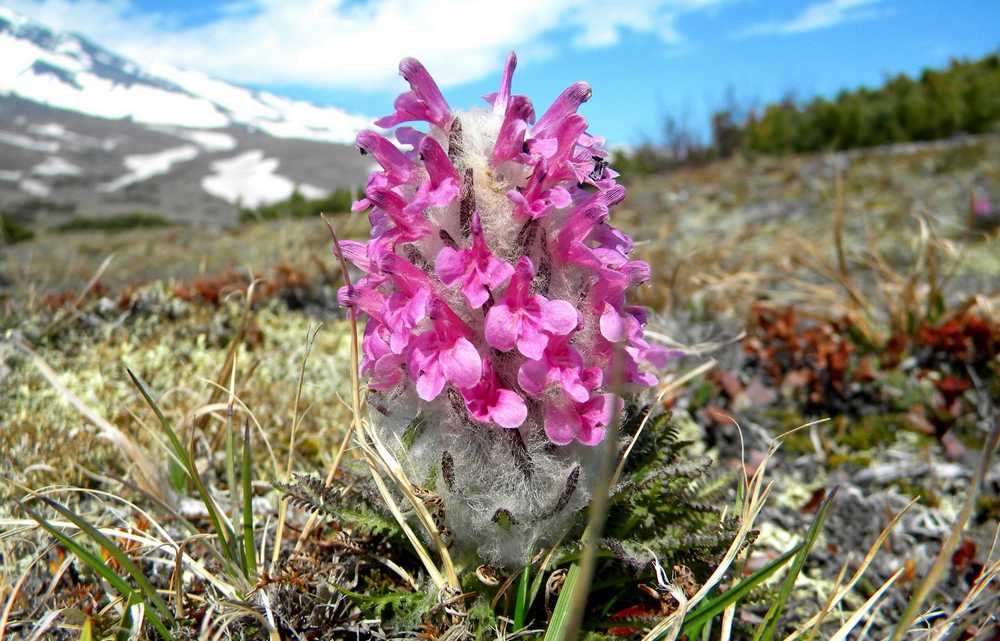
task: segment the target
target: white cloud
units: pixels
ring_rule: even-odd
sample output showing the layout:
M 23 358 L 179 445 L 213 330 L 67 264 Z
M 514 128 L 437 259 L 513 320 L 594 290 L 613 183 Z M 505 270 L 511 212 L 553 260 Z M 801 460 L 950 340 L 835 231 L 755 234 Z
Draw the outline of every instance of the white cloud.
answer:
M 877 7 L 884 0 L 826 0 L 808 5 L 797 15 L 787 20 L 780 21 L 767 21 L 754 24 L 745 30 L 744 35 L 783 35 L 803 33 L 832 27 L 843 23 L 856 22 L 875 18 L 882 14 Z
M 568 34 L 575 48 L 612 47 L 627 33 L 651 34 L 671 46 L 684 42 L 676 23 L 681 15 L 707 10 L 732 0 L 638 0 L 612 3 L 595 0 L 374 0 L 364 3 L 341 0 L 233 0 L 222 7 L 216 20 L 201 25 L 183 25 L 171 13 L 141 12 L 126 0 L 5 0 L 6 5 L 54 29 L 79 32 L 112 49 L 148 64 L 163 63 L 196 69 L 227 80 L 244 83 L 296 85 L 371 90 L 397 89 L 400 85 L 395 68 L 403 56 L 416 56 L 428 67 L 443 87 L 479 79 L 499 69 L 508 50 L 516 49 L 523 58 L 551 56 L 556 34 Z

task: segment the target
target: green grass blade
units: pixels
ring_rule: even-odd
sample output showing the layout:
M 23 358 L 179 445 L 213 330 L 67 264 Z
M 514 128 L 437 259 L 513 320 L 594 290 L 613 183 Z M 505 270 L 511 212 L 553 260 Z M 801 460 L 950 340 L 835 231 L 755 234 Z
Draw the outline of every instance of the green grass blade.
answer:
M 42 516 L 23 503 L 19 503 L 22 510 L 52 536 L 68 551 L 81 560 L 84 564 L 110 584 L 123 599 L 127 602 L 138 596 L 136 591 L 113 570 L 98 556 L 58 529 Z M 147 616 L 164 641 L 171 641 L 171 636 L 156 612 L 147 610 Z
M 239 556 L 234 545 L 234 534 L 220 516 L 218 507 L 212 498 L 202 480 L 190 452 L 184 446 L 171 425 L 170 421 L 166 418 L 145 382 L 130 369 L 126 368 L 128 374 L 148 405 L 152 409 L 169 440 L 176 457 L 183 462 L 189 477 L 194 484 L 203 503 L 206 507 L 212 526 L 216 533 L 225 555 L 230 561 L 238 563 Z
M 579 570 L 578 564 L 574 563 L 569 568 L 562 587 L 551 619 L 545 633 L 544 641 L 563 641 L 565 630 L 570 620 L 569 614 Z
M 243 449 L 241 475 L 243 502 L 243 512 L 242 516 L 243 532 L 244 557 L 246 565 L 247 580 L 252 581 L 257 574 L 256 557 L 253 528 L 254 524 L 254 518 L 252 504 L 252 466 L 251 433 L 248 420 L 244 425 Z
M 530 580 L 531 563 L 529 562 L 523 569 L 518 585 L 516 597 L 514 623 L 513 631 L 517 631 L 523 628 L 525 624 L 528 603 L 528 595 Z
M 87 617 L 84 622 L 81 628 L 81 633 L 79 637 L 79 641 L 93 641 L 92 632 L 92 625 L 90 617 Z
M 225 459 L 226 479 L 230 497 L 230 520 L 234 528 L 242 519 L 242 484 L 237 482 L 236 471 L 236 454 L 235 435 L 232 423 L 232 410 L 230 406 L 226 423 L 226 436 L 225 440 L 226 446 Z M 232 532 L 234 560 L 242 572 L 246 572 L 247 566 L 244 547 L 242 543 L 242 535 L 236 542 L 236 533 Z
M 719 595 L 706 599 L 694 610 L 686 616 L 682 632 L 690 637 L 709 621 L 722 612 L 730 605 L 746 597 L 749 592 L 769 578 L 794 557 L 803 544 L 799 543 L 766 565 L 745 578 L 737 584 Z
M 133 579 L 138 585 L 143 595 L 157 610 L 159 615 L 169 620 L 170 616 L 170 611 L 167 605 L 157 593 L 155 588 L 144 573 L 118 545 L 79 515 L 56 501 L 40 495 L 37 500 L 41 501 L 54 510 L 58 512 L 75 525 L 85 534 L 108 553 Z
M 820 507 L 807 533 L 802 546 L 791 565 L 776 599 L 755 632 L 753 641 L 771 641 L 786 603 L 791 593 L 809 552 L 815 544 L 829 508 L 838 488 L 834 487 Z

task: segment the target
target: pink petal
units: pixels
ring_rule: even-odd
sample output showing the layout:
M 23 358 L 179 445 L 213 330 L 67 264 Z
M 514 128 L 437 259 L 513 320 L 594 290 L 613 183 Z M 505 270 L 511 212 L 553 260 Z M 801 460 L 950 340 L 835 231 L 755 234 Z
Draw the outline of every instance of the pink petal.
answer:
M 490 411 L 490 415 L 493 421 L 502 427 L 509 428 L 517 428 L 523 423 L 527 416 L 527 408 L 523 399 L 513 391 L 505 389 L 500 389 L 497 393 L 497 398 L 495 404 Z
M 401 182 L 407 182 L 414 164 L 394 145 L 382 136 L 372 131 L 361 131 L 356 138 L 357 144 L 363 151 L 371 154 L 388 173 L 398 177 Z
M 561 384 L 562 388 L 570 398 L 579 403 L 587 401 L 590 396 L 590 392 L 586 386 L 584 386 L 577 372 L 568 372 L 564 371 L 561 377 Z
M 558 299 L 542 302 L 542 316 L 541 320 L 543 329 L 557 335 L 566 335 L 573 331 L 577 326 L 579 319 L 579 314 L 576 308 L 572 304 L 567 301 Z
M 438 142 L 430 136 L 424 136 L 419 146 L 419 152 L 429 176 L 432 189 L 437 190 L 443 183 L 447 182 L 454 188 L 452 198 L 458 193 L 458 175 L 450 160 Z M 434 204 L 443 205 L 448 203 L 447 202 Z M 450 193 L 452 189 L 445 189 Z
M 494 289 L 498 287 L 514 274 L 514 268 L 508 263 L 495 257 L 491 256 L 488 262 L 484 275 L 488 286 Z
M 421 63 L 413 58 L 405 58 L 400 62 L 399 69 L 400 73 L 410 85 L 415 95 L 419 97 L 428 106 L 432 122 L 440 127 L 444 128 L 450 118 L 450 108 L 433 79 Z
M 620 342 L 626 338 L 628 326 L 626 321 L 620 313 L 609 303 L 605 303 L 605 308 L 600 318 L 600 330 L 603 337 L 612 342 Z
M 445 378 L 439 367 L 432 367 L 431 369 L 423 371 L 416 379 L 416 390 L 419 397 L 426 401 L 430 401 L 436 398 L 441 392 L 445 384 Z
M 534 327 L 529 327 L 527 323 L 522 322 L 520 334 L 517 341 L 518 351 L 527 358 L 534 360 L 538 360 L 542 358 L 545 349 L 548 344 L 548 337 L 539 331 Z
M 470 277 L 464 283 L 460 289 L 472 309 L 477 309 L 483 305 L 489 297 L 488 292 L 478 278 Z
M 548 191 L 548 195 L 549 201 L 557 208 L 561 209 L 569 206 L 572 202 L 572 197 L 567 189 L 560 187 L 554 187 Z
M 512 313 L 507 304 L 500 303 L 493 306 L 487 314 L 485 322 L 485 337 L 488 344 L 492 347 L 502 351 L 508 351 L 514 347 L 520 324 L 520 317 Z
M 505 108 L 511 95 L 512 76 L 516 67 L 517 61 L 516 54 L 512 51 L 509 55 L 505 65 L 500 88 L 493 100 L 493 105 L 494 109 Z
M 576 112 L 580 105 L 590 99 L 592 92 L 589 84 L 585 82 L 577 82 L 565 90 L 561 94 L 541 117 L 535 126 L 534 131 L 536 136 L 547 129 L 555 127 L 568 116 Z
M 606 425 L 600 426 L 592 426 L 582 421 L 580 432 L 577 439 L 581 444 L 589 446 L 595 446 L 599 444 L 603 441 L 606 431 Z
M 456 281 L 466 273 L 468 259 L 464 252 L 458 251 L 449 247 L 443 247 L 439 252 L 435 262 L 435 270 L 441 282 L 449 286 L 453 285 Z
M 374 368 L 369 386 L 373 389 L 380 390 L 386 390 L 396 386 L 400 381 L 402 377 L 401 367 L 403 363 L 403 358 L 399 355 L 390 353 L 378 359 L 375 363 Z
M 360 269 L 366 272 L 371 272 L 371 266 L 367 252 L 367 243 L 350 240 L 343 240 L 338 243 L 341 251 L 345 259 L 351 262 Z
M 544 429 L 550 441 L 557 445 L 566 445 L 572 442 L 580 431 L 581 425 L 580 416 L 573 407 L 562 407 L 554 403 L 548 403 L 545 409 L 544 416 Z
M 480 380 L 482 373 L 482 358 L 472 343 L 465 338 L 458 338 L 452 348 L 444 350 L 440 353 L 439 358 L 445 377 L 459 388 L 465 388 L 473 386 Z
M 525 392 L 532 395 L 538 395 L 544 392 L 547 382 L 548 373 L 550 369 L 548 364 L 542 361 L 536 360 L 530 360 L 523 363 L 519 369 L 517 377 L 518 383 Z

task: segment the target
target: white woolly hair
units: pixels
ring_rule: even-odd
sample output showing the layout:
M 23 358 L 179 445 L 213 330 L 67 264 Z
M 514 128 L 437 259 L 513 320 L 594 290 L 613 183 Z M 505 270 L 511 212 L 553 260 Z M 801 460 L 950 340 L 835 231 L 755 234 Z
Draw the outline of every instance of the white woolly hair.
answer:
M 471 419 L 457 390 L 448 388 L 432 403 L 420 400 L 407 380 L 388 392 L 369 393 L 370 421 L 414 481 L 438 493 L 443 498 L 444 520 L 458 550 L 488 563 L 511 567 L 522 565 L 543 546 L 557 541 L 588 501 L 600 462 L 601 449 L 581 445 L 555 446 L 544 433 L 541 405 L 537 399 L 526 398 L 529 411 L 526 421 L 517 430 L 479 423 Z M 450 135 L 435 128 L 433 134 L 451 158 L 467 192 L 470 186 L 486 243 L 497 256 L 513 264 L 521 254 L 529 257 L 536 268 L 535 290 L 549 298 L 567 300 L 581 311 L 582 321 L 573 344 L 587 362 L 590 356 L 589 339 L 597 330 L 597 317 L 582 304 L 591 284 L 591 276 L 576 267 L 561 265 L 555 270 L 549 254 L 554 232 L 571 210 L 553 212 L 539 221 L 533 233 L 524 234 L 525 220 L 516 217 L 507 191 L 526 184 L 528 175 L 521 164 L 510 162 L 494 168 L 489 162 L 504 114 L 494 110 L 475 109 L 457 115 Z M 459 292 L 442 286 L 436 292 L 473 330 L 471 339 L 481 354 L 488 355 L 504 387 L 515 389 L 520 356 L 496 351 L 483 341 L 484 309 L 470 309 Z M 428 218 L 461 244 L 467 244 L 460 218 L 460 199 L 456 198 L 449 206 L 428 211 Z M 431 271 L 443 242 L 431 236 L 410 245 L 408 258 L 420 267 Z M 494 300 L 503 297 L 505 287 L 493 292 Z

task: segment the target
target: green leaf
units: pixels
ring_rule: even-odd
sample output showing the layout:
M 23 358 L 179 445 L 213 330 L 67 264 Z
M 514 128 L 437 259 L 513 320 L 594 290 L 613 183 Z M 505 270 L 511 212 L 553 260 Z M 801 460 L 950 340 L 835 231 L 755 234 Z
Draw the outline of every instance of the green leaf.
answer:
M 529 562 L 522 571 L 518 586 L 516 597 L 514 622 L 513 631 L 517 631 L 523 628 L 525 624 L 528 602 L 528 596 L 530 579 L 531 563 Z
M 827 512 L 838 489 L 834 487 L 820 507 L 807 533 L 806 537 L 787 574 L 776 599 L 755 632 L 753 641 L 771 641 L 778 624 L 782 612 L 810 550 L 814 546 L 817 539 Z
M 690 637 L 709 621 L 722 612 L 731 604 L 745 598 L 748 593 L 768 579 L 791 559 L 803 547 L 801 542 L 760 569 L 756 571 L 726 591 L 714 597 L 706 598 L 693 610 L 686 615 L 682 631 Z
M 579 564 L 573 563 L 568 570 L 555 607 L 544 637 L 544 641 L 563 641 L 565 630 L 570 620 L 570 609 L 573 598 L 574 589 L 579 573 Z

